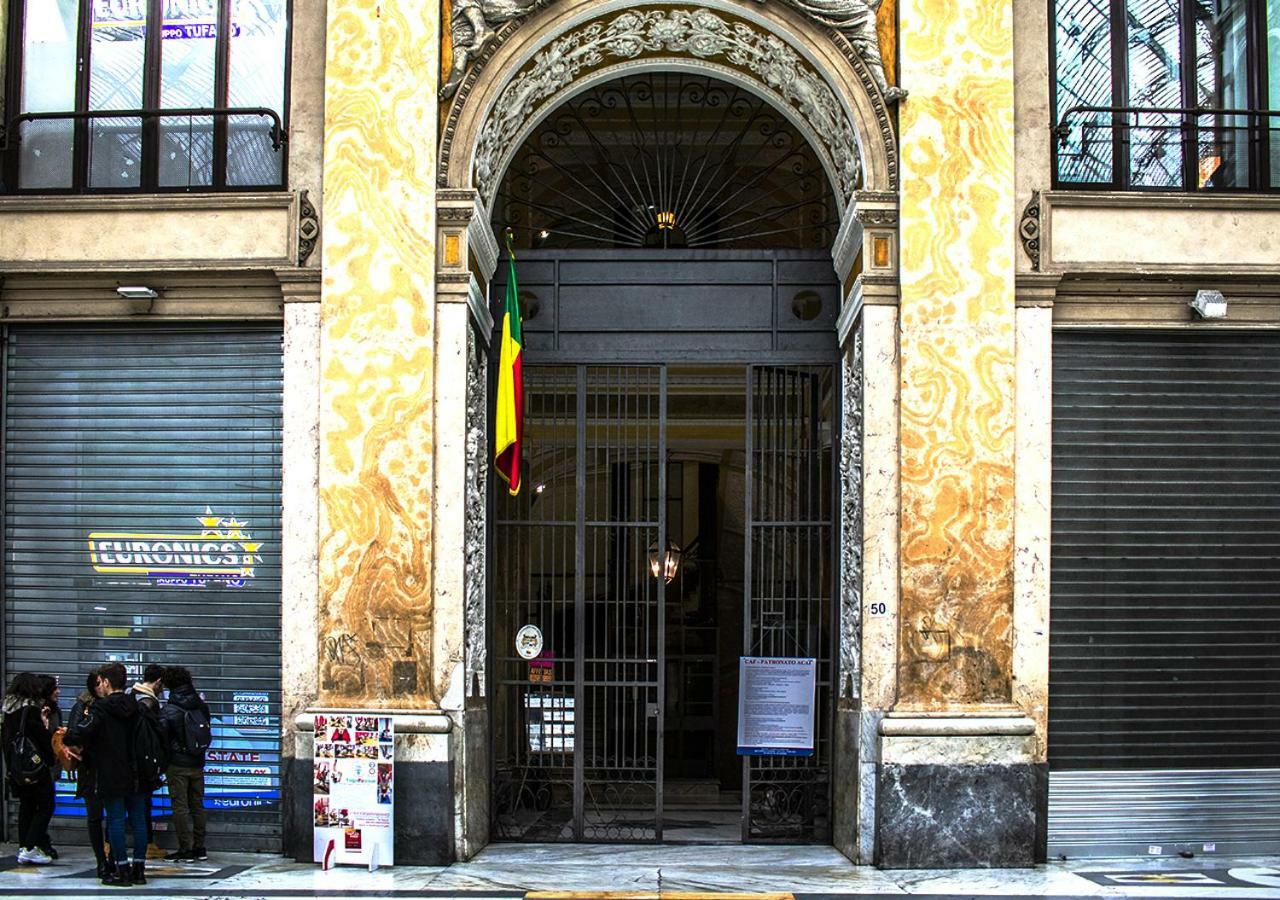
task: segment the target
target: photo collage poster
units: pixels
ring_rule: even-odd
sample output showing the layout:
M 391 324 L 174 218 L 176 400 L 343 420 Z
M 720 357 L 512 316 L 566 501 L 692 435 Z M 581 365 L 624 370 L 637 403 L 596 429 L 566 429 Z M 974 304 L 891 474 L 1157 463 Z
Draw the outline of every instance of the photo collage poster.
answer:
M 315 742 L 313 778 L 314 860 L 323 863 L 331 840 L 334 848 L 332 864 L 393 865 L 394 753 L 393 719 L 389 716 L 337 715 L 320 714 L 315 717 Z

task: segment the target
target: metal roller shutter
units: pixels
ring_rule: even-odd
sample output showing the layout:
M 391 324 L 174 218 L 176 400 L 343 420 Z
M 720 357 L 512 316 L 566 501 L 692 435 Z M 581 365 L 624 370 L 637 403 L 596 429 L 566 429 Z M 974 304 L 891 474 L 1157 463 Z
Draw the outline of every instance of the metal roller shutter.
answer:
M 1280 334 L 1219 332 L 1058 331 L 1054 343 L 1052 574 L 1049 748 L 1049 855 L 1125 855 L 1175 851 L 1274 852 L 1280 849 Z
M 213 711 L 215 739 L 206 773 L 211 846 L 229 849 L 279 849 L 281 441 L 282 366 L 280 326 L 129 327 L 13 327 L 7 332 L 4 373 L 4 642 L 6 680 L 18 671 L 47 672 L 60 677 L 64 713 L 70 709 L 90 669 L 108 660 L 123 661 L 134 677 L 147 662 L 188 666 Z M 64 817 L 84 814 L 71 782 L 60 782 L 57 813 Z M 168 797 L 155 797 L 156 816 L 168 816 Z

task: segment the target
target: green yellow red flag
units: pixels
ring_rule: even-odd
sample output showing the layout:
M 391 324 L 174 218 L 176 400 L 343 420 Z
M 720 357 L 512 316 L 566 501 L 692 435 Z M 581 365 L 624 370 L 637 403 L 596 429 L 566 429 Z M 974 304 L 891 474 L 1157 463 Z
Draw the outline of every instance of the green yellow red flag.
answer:
M 495 420 L 495 467 L 498 473 L 507 483 L 509 493 L 513 496 L 518 495 L 521 485 L 521 458 L 523 426 L 522 331 L 514 255 L 510 234 L 507 235 L 507 246 L 510 266 L 502 325 Z

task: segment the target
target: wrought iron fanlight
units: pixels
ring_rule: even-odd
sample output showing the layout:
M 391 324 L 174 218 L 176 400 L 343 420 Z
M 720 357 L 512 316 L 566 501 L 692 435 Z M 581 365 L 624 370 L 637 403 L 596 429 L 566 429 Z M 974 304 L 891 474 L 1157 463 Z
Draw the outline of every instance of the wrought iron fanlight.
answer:
M 573 248 L 829 248 L 840 218 L 826 173 L 813 150 L 789 121 L 759 96 L 709 76 L 660 72 L 642 76 L 624 76 L 570 98 L 535 129 L 517 153 L 499 189 L 493 217 L 499 232 L 510 225 L 522 246 Z

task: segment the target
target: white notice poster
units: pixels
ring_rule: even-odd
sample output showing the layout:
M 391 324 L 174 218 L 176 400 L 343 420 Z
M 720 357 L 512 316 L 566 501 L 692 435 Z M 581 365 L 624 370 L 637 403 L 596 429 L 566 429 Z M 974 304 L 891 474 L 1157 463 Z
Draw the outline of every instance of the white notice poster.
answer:
M 317 715 L 315 719 L 315 739 L 313 800 L 315 861 L 328 864 L 393 865 L 394 737 L 393 719 L 387 716 Z
M 811 756 L 814 750 L 816 660 L 812 658 L 780 658 L 740 657 L 740 671 L 737 745 L 739 755 L 778 756 Z

